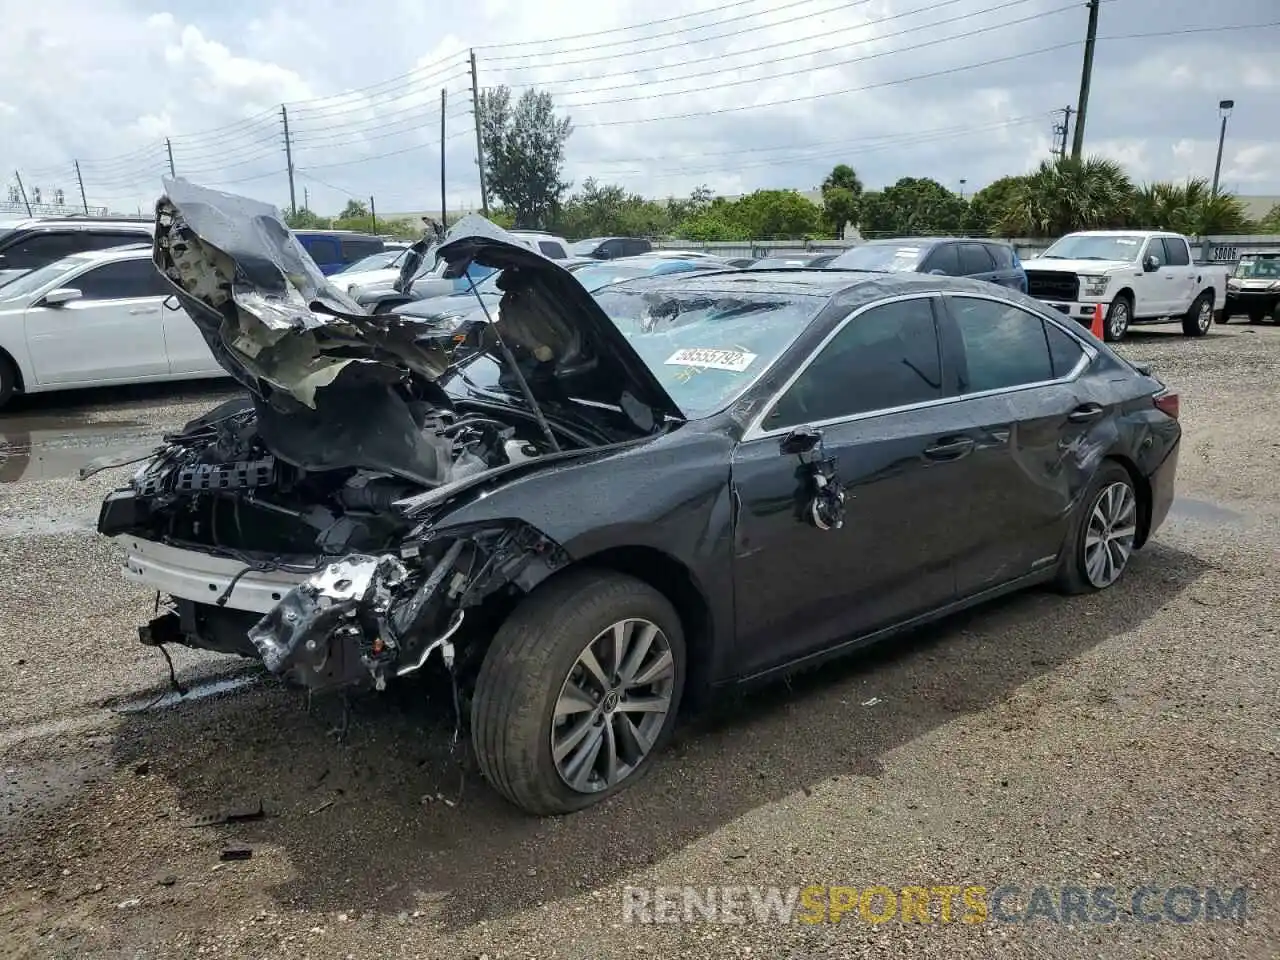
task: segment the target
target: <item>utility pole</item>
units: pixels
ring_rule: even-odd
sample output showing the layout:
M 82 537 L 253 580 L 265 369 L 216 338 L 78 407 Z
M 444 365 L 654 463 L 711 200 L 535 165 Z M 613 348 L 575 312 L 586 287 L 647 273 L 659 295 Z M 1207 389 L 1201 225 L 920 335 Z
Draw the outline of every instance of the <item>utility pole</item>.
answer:
M 483 214 L 487 219 L 489 213 L 487 190 L 485 179 L 485 160 L 481 132 L 481 119 L 476 57 L 473 48 L 470 52 L 470 61 L 473 103 L 473 113 L 475 124 L 477 158 L 480 180 L 481 203 Z
M 175 167 L 172 147 L 170 139 L 166 138 L 166 145 L 168 157 L 168 163 L 171 177 L 176 177 Z
M 446 115 L 447 93 L 446 88 L 441 88 L 441 121 L 440 164 L 441 212 L 441 224 L 442 230 L 447 229 L 446 178 Z
M 1078 104 L 1076 111 L 1076 121 L 1071 154 L 1073 160 L 1078 160 L 1082 151 L 1086 116 L 1093 63 L 1094 49 L 1096 42 L 1100 0 L 1088 0 L 1087 4 L 1089 12 Z
M 15 169 L 15 177 L 17 185 L 29 217 L 32 215 L 31 205 L 27 197 L 26 191 L 21 179 L 19 171 Z
M 282 104 L 281 111 L 284 135 L 284 144 L 286 156 L 289 183 L 291 212 L 294 217 L 297 213 L 294 173 L 291 151 L 291 142 L 289 132 L 287 110 L 286 106 Z
M 309 203 L 309 189 L 304 185 L 304 209 L 310 210 Z
M 370 211 L 372 223 L 372 231 L 375 235 L 377 232 L 376 207 L 373 195 L 371 195 L 369 199 L 370 203 Z
M 74 160 L 73 162 L 81 196 L 84 212 L 87 216 L 89 212 L 82 176 L 79 165 L 78 160 Z

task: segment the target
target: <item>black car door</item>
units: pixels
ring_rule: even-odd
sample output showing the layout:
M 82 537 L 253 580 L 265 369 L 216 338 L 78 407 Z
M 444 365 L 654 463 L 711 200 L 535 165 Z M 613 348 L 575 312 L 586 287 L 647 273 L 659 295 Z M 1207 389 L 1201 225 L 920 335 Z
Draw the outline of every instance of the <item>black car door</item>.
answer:
M 1066 533 L 1071 508 L 1088 478 L 1077 469 L 1090 431 L 1109 414 L 1106 397 L 1081 376 L 1091 357 L 1083 343 L 1046 318 L 1001 299 L 947 293 L 943 297 L 943 342 L 956 354 L 953 365 L 959 370 L 961 398 L 955 405 L 971 429 L 977 444 L 971 460 L 987 486 L 969 506 L 956 572 L 958 594 L 967 597 L 1034 573 L 1054 563 Z
M 852 315 L 790 380 L 735 450 L 732 472 L 736 508 L 734 576 L 739 663 L 744 676 L 813 653 L 842 639 L 869 633 L 948 603 L 955 593 L 953 562 L 957 547 L 970 539 L 963 531 L 970 505 L 991 480 L 975 471 L 974 442 L 954 397 L 959 383 L 943 361 L 936 330 L 937 294 L 883 301 Z M 824 530 L 810 520 L 812 484 L 798 457 L 781 452 L 780 443 L 794 429 L 808 427 L 821 432 L 825 456 L 834 457 L 845 494 L 843 526 Z

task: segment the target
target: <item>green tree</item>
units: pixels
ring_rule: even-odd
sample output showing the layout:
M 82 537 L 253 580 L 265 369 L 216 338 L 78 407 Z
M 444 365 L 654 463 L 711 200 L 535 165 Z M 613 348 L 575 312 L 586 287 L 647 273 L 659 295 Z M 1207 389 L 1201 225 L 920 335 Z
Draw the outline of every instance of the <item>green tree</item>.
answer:
M 667 201 L 667 211 L 668 219 L 671 224 L 676 225 L 688 219 L 699 215 L 707 211 L 715 198 L 711 189 L 704 184 L 694 189 L 687 198 L 683 199 L 671 197 Z
M 858 222 L 859 216 L 859 202 L 863 192 L 863 186 L 855 171 L 848 164 L 838 164 L 821 184 L 821 192 L 823 200 L 823 220 L 828 230 L 838 237 L 842 236 L 846 224 Z
M 583 184 L 582 189 L 565 204 L 557 224 L 561 232 L 574 239 L 600 235 L 653 236 L 666 235 L 671 225 L 668 207 L 628 192 L 620 186 L 599 184 L 594 178 L 588 178 Z
M 968 203 L 963 227 L 965 234 L 973 236 L 991 236 L 999 234 L 1001 224 L 1005 221 L 1024 182 L 1026 177 L 1013 175 L 1000 178 L 973 194 Z
M 516 227 L 547 228 L 555 222 L 570 184 L 561 179 L 566 143 L 573 130 L 571 119 L 556 116 L 551 94 L 527 87 L 513 104 L 509 87 L 499 86 L 482 92 L 479 101 L 481 140 L 485 155 L 485 179 L 488 192 L 513 212 Z
M 1259 222 L 1257 226 L 1259 232 L 1265 234 L 1280 234 L 1280 204 L 1275 204 Z
M 1042 162 L 1036 171 L 1026 177 L 1014 197 L 999 228 L 1001 233 L 1010 236 L 1056 236 L 1077 230 L 1126 226 L 1132 221 L 1135 201 L 1132 182 L 1119 164 L 1111 160 L 1095 156 L 1079 160 L 1064 158 Z
M 1135 226 L 1174 230 L 1192 236 L 1225 235 L 1242 232 L 1246 224 L 1245 208 L 1236 197 L 1227 193 L 1214 194 L 1206 178 L 1189 178 L 1184 184 L 1157 182 L 1144 185 L 1134 196 L 1133 222 Z
M 338 216 L 337 220 L 347 220 L 364 219 L 370 217 L 370 210 L 363 202 L 353 199 L 349 199 L 346 205 Z
M 296 213 L 284 211 L 284 220 L 287 226 L 294 230 L 305 229 L 330 229 L 332 222 L 329 218 L 322 217 L 305 207 L 297 209 Z
M 797 239 L 811 237 L 822 231 L 822 209 L 794 190 L 757 190 L 738 199 L 732 204 L 733 218 L 747 230 L 752 238 L 771 239 Z
M 962 231 L 967 207 L 964 200 L 933 179 L 905 177 L 880 192 L 863 194 L 861 203 L 859 226 L 862 233 L 869 237 L 898 236 L 917 236 L 933 234 L 953 235 Z

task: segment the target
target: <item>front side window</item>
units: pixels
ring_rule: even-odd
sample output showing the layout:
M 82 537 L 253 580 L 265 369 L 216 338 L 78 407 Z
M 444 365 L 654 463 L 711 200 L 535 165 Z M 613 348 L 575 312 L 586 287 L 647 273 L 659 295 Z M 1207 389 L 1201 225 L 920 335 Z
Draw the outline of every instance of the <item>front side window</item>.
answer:
M 81 291 L 83 300 L 96 301 L 165 296 L 173 292 L 149 258 L 111 262 L 87 271 L 69 284 Z
M 765 430 L 781 429 L 939 399 L 942 395 L 941 364 L 931 298 L 915 298 L 874 307 L 851 320 L 823 349 L 786 392 L 762 423 Z
M 20 269 L 29 270 L 44 266 L 67 256 L 84 251 L 86 247 L 82 239 L 73 232 L 42 232 L 33 234 L 12 244 L 0 254 L 0 266 L 4 269 Z
M 325 237 L 312 237 L 306 243 L 309 254 L 318 265 L 325 265 L 340 262 L 341 258 L 339 251 L 338 243 L 333 239 Z
M 1173 266 L 1184 266 L 1190 264 L 1190 258 L 1186 242 L 1180 238 L 1163 237 L 1164 257 L 1163 262 Z
M 1013 251 L 1011 247 L 1000 244 L 985 244 L 986 249 L 993 259 L 996 265 L 996 269 L 1006 270 L 1014 268 Z
M 962 387 L 963 392 L 970 393 L 1010 388 L 1052 380 L 1056 377 L 1045 321 L 1040 317 L 1021 308 L 1003 302 L 967 297 L 948 298 L 948 308 L 955 321 L 963 340 L 968 370 L 967 380 Z M 1060 363 L 1069 362 L 1069 347 L 1059 343 L 1058 349 L 1065 352 Z

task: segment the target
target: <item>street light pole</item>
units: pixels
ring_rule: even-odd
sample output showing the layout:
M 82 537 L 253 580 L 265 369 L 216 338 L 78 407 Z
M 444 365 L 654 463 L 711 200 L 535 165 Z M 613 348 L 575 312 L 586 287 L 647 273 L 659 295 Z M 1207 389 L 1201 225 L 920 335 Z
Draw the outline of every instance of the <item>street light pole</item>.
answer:
M 1217 195 L 1218 191 L 1221 165 L 1227 124 L 1227 120 L 1234 107 L 1234 100 L 1222 100 L 1219 104 L 1219 110 L 1221 114 L 1221 127 L 1211 191 L 1212 195 Z

